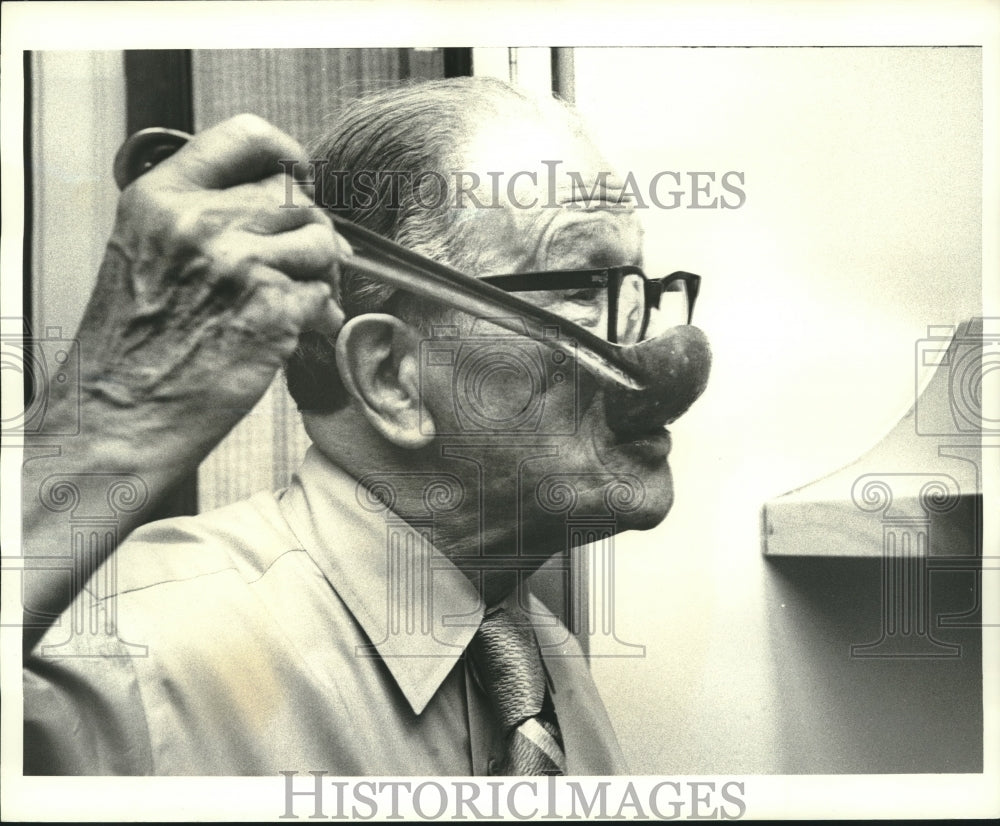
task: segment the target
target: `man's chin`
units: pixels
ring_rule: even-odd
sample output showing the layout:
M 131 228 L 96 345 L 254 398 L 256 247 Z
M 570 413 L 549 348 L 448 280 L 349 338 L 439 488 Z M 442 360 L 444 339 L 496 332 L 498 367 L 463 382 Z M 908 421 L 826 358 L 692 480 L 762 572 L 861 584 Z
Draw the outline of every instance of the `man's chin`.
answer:
M 646 498 L 640 508 L 633 512 L 620 514 L 618 519 L 622 524 L 622 530 L 649 530 L 657 527 L 664 521 L 673 504 L 673 491 L 669 483 L 661 487 L 646 486 Z
M 655 449 L 651 450 L 645 445 L 632 443 L 623 447 L 627 451 L 634 449 L 638 455 L 625 463 L 628 468 L 627 476 L 633 488 L 638 481 L 638 490 L 633 492 L 634 500 L 630 503 L 622 502 L 620 508 L 616 508 L 616 518 L 623 526 L 622 530 L 647 530 L 657 527 L 665 519 L 673 504 L 674 498 L 673 477 L 667 457 L 669 450 L 669 435 L 665 433 L 666 439 L 665 450 L 661 438 L 655 439 Z M 615 503 L 612 496 L 610 504 L 614 509 Z
M 627 470 L 619 471 L 619 479 L 604 489 L 604 506 L 613 515 L 617 532 L 632 530 L 650 530 L 661 524 L 668 514 L 674 502 L 673 481 L 669 463 L 664 460 L 651 468 L 637 467 L 633 462 Z

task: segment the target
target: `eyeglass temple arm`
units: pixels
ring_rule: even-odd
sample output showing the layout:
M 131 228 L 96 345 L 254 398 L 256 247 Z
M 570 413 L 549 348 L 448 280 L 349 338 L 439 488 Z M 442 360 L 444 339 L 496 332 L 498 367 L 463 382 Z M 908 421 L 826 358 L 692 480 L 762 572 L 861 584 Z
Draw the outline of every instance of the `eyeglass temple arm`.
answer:
M 558 347 L 567 340 L 550 335 L 553 329 L 569 331 L 577 345 L 576 356 L 583 367 L 605 382 L 635 390 L 644 389 L 647 379 L 619 348 L 555 314 L 517 298 L 478 279 L 421 255 L 341 217 L 330 215 L 336 230 L 352 246 L 352 254 L 341 257 L 341 263 L 363 273 L 376 280 L 444 304 L 497 325 L 519 335 L 527 333 L 549 347 Z M 132 134 L 120 147 L 113 162 L 116 182 L 121 189 L 181 148 L 192 136 L 177 130 L 155 127 Z

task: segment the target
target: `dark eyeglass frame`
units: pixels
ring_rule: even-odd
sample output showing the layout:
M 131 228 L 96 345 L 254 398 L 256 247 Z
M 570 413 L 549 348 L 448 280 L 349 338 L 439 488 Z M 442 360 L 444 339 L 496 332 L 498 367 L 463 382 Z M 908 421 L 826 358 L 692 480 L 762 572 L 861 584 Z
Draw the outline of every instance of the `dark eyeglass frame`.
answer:
M 672 285 L 679 282 L 683 285 L 688 305 L 687 324 L 691 324 L 695 304 L 700 288 L 701 276 L 683 271 L 676 271 L 664 277 L 651 279 L 637 265 L 621 266 L 580 270 L 544 271 L 482 277 L 480 280 L 508 292 L 557 291 L 602 288 L 607 289 L 608 313 L 607 342 L 618 344 L 617 326 L 618 300 L 622 283 L 628 275 L 638 275 L 643 280 L 644 310 L 637 341 L 642 341 L 646 335 L 652 309 L 659 309 L 662 294 Z

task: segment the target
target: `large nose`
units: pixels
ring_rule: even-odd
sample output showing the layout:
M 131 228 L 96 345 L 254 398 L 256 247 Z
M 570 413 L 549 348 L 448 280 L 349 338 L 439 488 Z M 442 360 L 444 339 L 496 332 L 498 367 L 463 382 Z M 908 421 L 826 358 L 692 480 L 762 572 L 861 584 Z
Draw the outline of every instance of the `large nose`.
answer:
M 711 350 L 707 337 L 698 327 L 678 326 L 669 329 L 659 336 L 624 349 L 623 355 L 631 361 L 645 381 L 645 388 L 638 391 L 613 386 L 605 392 L 605 415 L 609 427 L 617 433 L 642 433 L 675 421 L 696 401 L 706 387 L 711 365 Z

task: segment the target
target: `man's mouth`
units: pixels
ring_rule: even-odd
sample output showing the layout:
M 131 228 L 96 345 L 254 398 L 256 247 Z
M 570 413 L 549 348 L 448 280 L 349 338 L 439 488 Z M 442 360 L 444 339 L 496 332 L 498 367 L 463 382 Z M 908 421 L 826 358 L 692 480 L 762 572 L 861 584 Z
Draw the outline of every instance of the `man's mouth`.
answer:
M 662 452 L 664 459 L 671 449 L 671 435 L 665 426 L 659 426 L 642 433 L 632 434 L 620 434 L 616 436 L 616 445 L 620 447 L 625 446 L 631 446 L 656 452 Z
M 665 463 L 670 452 L 672 443 L 669 431 L 663 425 L 645 431 L 628 433 L 612 434 L 612 439 L 599 453 L 604 455 L 613 454 L 619 457 L 624 456 L 636 462 L 653 467 L 661 465 Z

